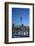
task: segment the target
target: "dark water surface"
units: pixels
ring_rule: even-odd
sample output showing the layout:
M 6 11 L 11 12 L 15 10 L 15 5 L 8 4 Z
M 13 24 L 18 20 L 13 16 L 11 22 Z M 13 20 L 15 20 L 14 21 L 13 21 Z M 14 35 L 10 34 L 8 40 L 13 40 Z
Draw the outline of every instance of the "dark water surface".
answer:
M 25 37 L 29 37 L 29 31 L 24 32 L 22 31 L 14 31 L 16 32 L 12 32 L 12 38 L 16 38 Z

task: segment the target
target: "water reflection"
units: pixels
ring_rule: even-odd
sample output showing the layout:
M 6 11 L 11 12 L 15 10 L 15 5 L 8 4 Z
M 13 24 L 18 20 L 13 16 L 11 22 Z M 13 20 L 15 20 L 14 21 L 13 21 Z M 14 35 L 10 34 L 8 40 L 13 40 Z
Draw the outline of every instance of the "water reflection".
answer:
M 26 32 L 21 31 L 17 32 L 13 32 L 12 36 L 13 38 L 24 37 L 29 37 L 29 32 Z

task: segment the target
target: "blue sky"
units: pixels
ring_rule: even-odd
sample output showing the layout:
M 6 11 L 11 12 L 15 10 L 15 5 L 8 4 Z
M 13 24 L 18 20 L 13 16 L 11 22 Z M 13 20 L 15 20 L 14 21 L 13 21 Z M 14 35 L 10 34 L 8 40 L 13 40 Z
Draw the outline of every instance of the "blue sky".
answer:
M 20 15 L 22 15 L 22 24 L 27 25 L 29 25 L 29 8 L 12 8 L 12 22 L 16 25 L 20 25 Z

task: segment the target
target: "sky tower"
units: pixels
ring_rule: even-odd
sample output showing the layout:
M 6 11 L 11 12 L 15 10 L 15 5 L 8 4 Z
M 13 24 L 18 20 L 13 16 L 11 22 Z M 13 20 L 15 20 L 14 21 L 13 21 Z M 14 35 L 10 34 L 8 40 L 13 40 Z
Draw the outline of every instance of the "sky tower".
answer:
M 22 25 L 22 15 L 20 11 L 20 25 Z

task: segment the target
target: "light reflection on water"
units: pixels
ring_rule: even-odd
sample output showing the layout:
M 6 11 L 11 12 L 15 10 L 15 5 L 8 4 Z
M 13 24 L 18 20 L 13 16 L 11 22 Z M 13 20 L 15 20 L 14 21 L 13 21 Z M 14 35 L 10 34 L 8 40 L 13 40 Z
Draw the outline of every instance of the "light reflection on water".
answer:
M 13 32 L 12 34 L 12 38 L 16 38 L 23 37 L 29 37 L 29 32 L 28 31 L 26 32 L 21 31 L 17 32 Z

